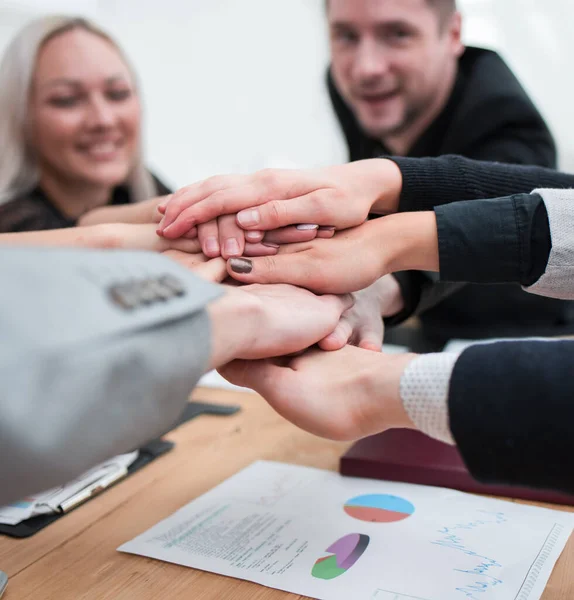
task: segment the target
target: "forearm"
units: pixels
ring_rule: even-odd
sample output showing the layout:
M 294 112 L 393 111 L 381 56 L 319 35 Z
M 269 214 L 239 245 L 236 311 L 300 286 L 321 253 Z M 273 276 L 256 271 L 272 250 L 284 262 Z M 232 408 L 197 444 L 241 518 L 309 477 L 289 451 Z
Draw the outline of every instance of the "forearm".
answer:
M 108 223 L 125 223 L 140 224 L 157 222 L 160 216 L 157 212 L 157 205 L 166 197 L 157 197 L 139 203 L 122 205 L 100 207 L 89 212 L 82 216 L 78 221 L 78 226 L 87 226 Z
M 119 229 L 112 225 L 105 224 L 61 229 L 0 234 L 0 244 L 6 246 L 43 246 L 85 248 L 121 248 L 125 246 Z

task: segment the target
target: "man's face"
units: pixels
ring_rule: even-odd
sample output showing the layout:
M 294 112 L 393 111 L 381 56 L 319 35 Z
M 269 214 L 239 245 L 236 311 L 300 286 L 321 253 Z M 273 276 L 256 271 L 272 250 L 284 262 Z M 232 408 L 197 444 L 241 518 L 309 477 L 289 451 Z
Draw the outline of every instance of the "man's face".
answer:
M 337 87 L 367 135 L 381 139 L 391 135 L 399 135 L 406 130 L 424 114 L 451 81 L 448 76 L 462 50 L 459 17 L 454 15 L 443 25 L 437 11 L 424 0 L 329 0 L 328 9 L 332 72 Z

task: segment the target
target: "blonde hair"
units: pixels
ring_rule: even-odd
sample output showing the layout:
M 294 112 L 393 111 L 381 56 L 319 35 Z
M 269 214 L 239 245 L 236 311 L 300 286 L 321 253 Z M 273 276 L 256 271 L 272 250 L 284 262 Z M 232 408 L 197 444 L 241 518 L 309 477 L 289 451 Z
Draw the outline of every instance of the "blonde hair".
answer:
M 23 28 L 7 48 L 0 64 L 0 204 L 7 202 L 29 192 L 39 184 L 39 167 L 27 140 L 27 131 L 29 98 L 36 61 L 42 46 L 49 40 L 68 31 L 82 29 L 102 38 L 114 46 L 128 67 L 135 81 L 135 74 L 124 54 L 117 44 L 109 35 L 87 19 L 67 16 L 46 16 L 33 21 Z M 126 182 L 129 189 L 132 202 L 141 201 L 156 195 L 155 185 L 150 173 L 143 165 L 141 148 Z

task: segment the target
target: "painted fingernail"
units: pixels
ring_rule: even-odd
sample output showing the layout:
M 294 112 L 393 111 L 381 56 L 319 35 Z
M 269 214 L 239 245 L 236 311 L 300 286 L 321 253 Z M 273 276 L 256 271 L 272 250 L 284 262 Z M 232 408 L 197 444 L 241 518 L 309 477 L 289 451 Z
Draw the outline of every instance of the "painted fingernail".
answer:
M 270 248 L 279 249 L 280 245 L 278 244 L 267 242 L 262 242 L 262 245 Z
M 319 226 L 315 224 L 300 224 L 296 226 L 296 230 L 303 231 L 315 230 L 319 229 Z
M 319 229 L 319 231 L 335 231 L 336 227 L 332 226 L 320 226 Z
M 260 214 L 259 210 L 255 209 L 247 209 L 249 210 L 240 211 L 237 215 L 237 222 L 242 226 L 247 227 L 251 227 L 256 225 L 260 223 Z
M 230 238 L 225 241 L 225 251 L 228 256 L 238 256 L 241 254 L 237 240 L 234 238 Z
M 207 253 L 212 254 L 219 254 L 220 249 L 219 244 L 217 238 L 213 237 L 208 237 L 205 242 L 205 246 Z
M 231 269 L 234 273 L 243 274 L 250 274 L 253 268 L 253 264 L 252 261 L 244 258 L 232 258 L 229 262 Z

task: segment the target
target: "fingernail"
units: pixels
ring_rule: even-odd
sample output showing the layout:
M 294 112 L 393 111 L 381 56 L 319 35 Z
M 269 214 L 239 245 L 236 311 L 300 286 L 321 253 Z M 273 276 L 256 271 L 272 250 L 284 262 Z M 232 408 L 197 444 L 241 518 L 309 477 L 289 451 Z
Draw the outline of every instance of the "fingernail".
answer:
M 238 256 L 241 254 L 237 240 L 234 238 L 230 238 L 225 241 L 225 253 L 229 256 Z
M 262 245 L 270 248 L 279 249 L 280 245 L 278 244 L 267 242 L 262 242 Z
M 237 219 L 238 223 L 242 226 L 249 227 L 259 224 L 260 220 L 260 212 L 256 209 L 249 209 L 248 210 L 240 211 L 237 215 Z
M 253 264 L 252 261 L 244 258 L 232 258 L 229 262 L 231 269 L 234 273 L 243 274 L 250 274 L 253 268 Z
M 296 226 L 296 230 L 303 231 L 315 230 L 319 229 L 319 226 L 315 224 L 300 224 Z
M 261 237 L 261 233 L 257 231 L 249 231 L 245 233 L 245 239 L 249 241 L 259 241 L 260 237 Z
M 321 231 L 335 231 L 336 227 L 332 226 L 320 226 L 319 229 Z
M 205 245 L 207 253 L 211 254 L 212 253 L 214 254 L 218 254 L 220 250 L 219 244 L 217 238 L 213 237 L 208 237 L 205 242 Z

